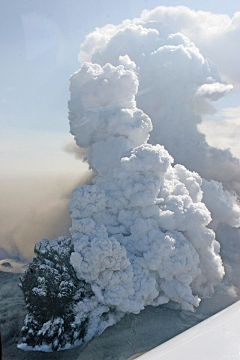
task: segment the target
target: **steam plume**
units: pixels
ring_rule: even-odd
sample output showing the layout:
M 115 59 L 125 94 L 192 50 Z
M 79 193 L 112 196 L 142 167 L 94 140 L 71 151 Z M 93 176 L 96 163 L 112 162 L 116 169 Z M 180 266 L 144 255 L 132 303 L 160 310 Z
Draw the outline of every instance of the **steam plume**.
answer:
M 221 283 L 225 272 L 220 253 L 220 243 L 216 240 L 214 230 L 227 229 L 233 234 L 232 243 L 236 245 L 236 234 L 240 225 L 240 211 L 235 194 L 227 190 L 218 182 L 220 175 L 216 168 L 223 163 L 239 166 L 229 151 L 221 151 L 209 146 L 197 128 L 202 113 L 212 111 L 210 103 L 227 94 L 233 86 L 223 83 L 212 63 L 203 57 L 196 46 L 185 36 L 179 33 L 160 36 L 156 26 L 126 22 L 118 27 L 108 26 L 88 36 L 82 51 L 88 49 L 93 63 L 87 62 L 71 77 L 69 109 L 70 129 L 78 146 L 84 149 L 88 163 L 94 174 L 91 184 L 73 189 L 69 206 L 72 220 L 71 239 L 61 237 L 51 242 L 47 238 L 37 243 L 35 249 L 37 256 L 22 279 L 22 284 L 29 310 L 23 329 L 23 342 L 21 348 L 32 346 L 37 350 L 56 350 L 80 344 L 103 332 L 105 328 L 115 323 L 128 312 L 138 313 L 147 305 L 157 306 L 172 301 L 183 309 L 193 311 L 204 298 L 210 297 Z M 228 285 L 235 280 L 231 274 L 225 238 L 220 237 L 225 247 Z M 55 304 L 53 315 L 48 307 L 46 299 Z M 53 291 L 50 284 L 54 273 L 54 283 L 59 292 Z M 44 314 L 36 310 L 37 302 L 44 308 Z M 232 177 L 229 182 L 224 178 L 224 184 L 229 187 L 233 182 Z M 206 180 L 192 170 L 200 169 Z
M 180 165 L 172 166 L 173 159 L 163 146 L 146 144 L 152 125 L 149 117 L 136 107 L 135 96 L 138 90 L 138 78 L 133 70 L 126 70 L 122 64 L 116 67 L 109 64 L 103 66 L 87 63 L 71 78 L 71 99 L 69 103 L 71 130 L 78 145 L 86 149 L 86 156 L 96 175 L 92 185 L 84 185 L 73 190 L 69 207 L 73 224 L 70 230 L 72 237 L 72 244 L 63 237 L 50 243 L 45 239 L 36 245 L 37 260 L 30 267 L 37 275 L 33 275 L 33 296 L 29 294 L 30 270 L 21 281 L 27 300 L 31 299 L 29 306 L 32 311 L 25 321 L 22 349 L 32 344 L 38 349 L 46 349 L 42 342 L 51 342 L 50 348 L 57 349 L 74 345 L 92 338 L 117 321 L 127 312 L 138 313 L 147 305 L 158 305 L 173 301 L 177 303 L 185 310 L 192 310 L 199 305 L 201 297 L 209 297 L 214 291 L 214 286 L 220 282 L 225 272 L 219 254 L 219 244 L 215 239 L 214 232 L 206 227 L 211 221 L 210 213 L 202 202 L 201 177 Z M 33 309 L 36 297 L 44 300 L 47 297 L 56 302 L 56 308 L 61 309 L 68 299 L 67 315 L 57 313 L 53 319 L 46 321 L 47 308 L 42 317 Z M 60 300 L 56 300 L 52 292 L 48 296 L 49 286 L 48 273 L 53 265 L 57 267 L 59 275 Z M 69 261 L 69 274 L 72 273 L 70 263 L 76 274 L 65 280 L 66 264 L 65 269 L 55 263 L 64 253 Z M 76 288 L 76 280 L 76 275 L 83 290 Z M 74 337 L 69 329 L 69 320 L 74 331 Z M 60 339 L 55 337 L 59 330 L 63 335 Z M 45 268 L 45 281 L 42 273 Z M 72 292 L 72 299 L 67 294 Z
M 196 171 L 205 179 L 201 187 L 204 193 L 203 200 L 210 210 L 213 221 L 209 226 L 215 230 L 223 246 L 227 249 L 229 227 L 233 230 L 232 239 L 235 235 L 235 243 L 239 244 L 240 230 L 234 231 L 240 226 L 239 205 L 236 194 L 240 195 L 240 160 L 234 157 L 230 151 L 214 148 L 207 143 L 204 135 L 198 131 L 198 127 L 202 121 L 202 115 L 211 114 L 215 112 L 212 102 L 216 101 L 227 94 L 232 89 L 232 85 L 227 84 L 222 80 L 217 68 L 209 59 L 204 57 L 196 46 L 186 35 L 191 36 L 206 54 L 218 53 L 220 46 L 215 45 L 221 40 L 221 49 L 228 48 L 227 40 L 230 36 L 234 41 L 230 44 L 236 43 L 237 35 L 240 30 L 238 12 L 231 21 L 228 16 L 193 11 L 184 7 L 159 7 L 151 11 L 144 11 L 140 19 L 128 20 L 117 26 L 109 25 L 96 30 L 87 36 L 79 54 L 79 60 L 88 59 L 103 65 L 109 62 L 115 65 L 125 62 L 125 68 L 133 68 L 139 76 L 139 90 L 136 96 L 137 106 L 152 118 L 153 130 L 150 136 L 149 143 L 156 144 L 162 144 L 174 158 L 175 163 L 180 163 L 192 171 Z M 236 70 L 234 80 L 239 82 L 239 71 L 228 57 L 228 67 Z M 231 272 L 237 271 L 239 265 L 235 262 L 232 253 Z M 233 77 L 224 65 L 220 67 L 225 77 Z M 218 58 L 222 65 L 222 59 L 226 59 L 226 54 Z M 214 26 L 205 28 L 206 22 Z M 226 237 L 221 236 L 224 228 Z M 223 186 L 212 180 L 222 182 Z M 235 249 L 239 255 L 239 246 Z
M 94 32 L 87 35 L 85 41 L 81 46 L 81 50 L 79 54 L 79 62 L 91 61 L 92 54 L 102 50 L 118 30 L 123 30 L 132 25 L 141 25 L 146 29 L 157 30 L 162 39 L 169 37 L 168 36 L 179 32 L 191 39 L 202 52 L 205 57 L 209 58 L 219 67 L 221 74 L 235 84 L 239 89 L 240 81 L 240 71 L 237 59 L 233 54 L 239 54 L 240 48 L 239 42 L 240 28 L 240 11 L 236 12 L 232 18 L 225 14 L 219 14 L 203 11 L 195 11 L 184 6 L 169 7 L 163 6 L 159 6 L 152 10 L 144 10 L 139 18 L 124 20 L 121 24 L 117 25 L 109 24 L 101 28 L 96 28 Z M 146 49 L 144 43 L 142 47 L 144 53 Z M 128 50 L 125 54 L 131 54 Z M 150 50 L 150 43 L 147 49 Z M 119 49 L 121 45 L 115 48 Z
M 203 134 L 199 132 L 197 125 L 202 122 L 201 115 L 214 112 L 211 102 L 224 96 L 232 89 L 232 85 L 228 85 L 222 82 L 217 70 L 210 60 L 204 58 L 197 47 L 185 36 L 180 33 L 163 35 L 157 30 L 157 22 L 153 30 L 148 23 L 139 25 L 133 24 L 109 29 L 105 28 L 98 30 L 91 34 L 91 45 L 88 49 L 92 48 L 91 60 L 102 65 L 108 62 L 115 65 L 119 64 L 119 56 L 128 58 L 128 66 L 135 65 L 139 78 L 139 92 L 136 98 L 138 107 L 151 117 L 153 128 L 150 138 L 150 143 L 155 144 L 160 143 L 167 149 L 174 158 L 175 162 L 183 164 L 192 171 L 197 171 L 200 175 L 208 180 L 213 179 L 222 182 L 227 189 L 237 191 L 240 195 L 240 166 L 239 159 L 234 158 L 229 150 L 222 150 L 214 148 L 208 145 Z M 101 47 L 93 41 L 97 36 L 105 40 Z M 87 39 L 83 49 L 88 45 Z

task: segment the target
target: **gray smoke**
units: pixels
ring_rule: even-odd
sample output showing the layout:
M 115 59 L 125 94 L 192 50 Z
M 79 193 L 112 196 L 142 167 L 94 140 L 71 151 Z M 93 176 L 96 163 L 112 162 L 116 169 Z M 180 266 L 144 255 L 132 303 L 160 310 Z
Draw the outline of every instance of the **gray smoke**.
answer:
M 63 150 L 69 154 L 73 155 L 76 159 L 81 159 L 82 161 L 85 157 L 86 155 L 85 149 L 78 146 L 76 144 L 74 141 L 70 141 L 63 146 Z

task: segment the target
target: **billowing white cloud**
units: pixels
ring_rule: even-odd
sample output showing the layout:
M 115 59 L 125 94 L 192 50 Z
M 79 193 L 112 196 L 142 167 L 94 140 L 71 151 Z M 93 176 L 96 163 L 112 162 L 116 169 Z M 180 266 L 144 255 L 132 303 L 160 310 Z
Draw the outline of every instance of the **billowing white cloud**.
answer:
M 197 90 L 196 95 L 199 96 L 205 97 L 213 101 L 215 101 L 224 96 L 231 90 L 232 90 L 233 87 L 234 86 L 230 85 L 221 84 L 217 82 L 218 83 L 205 84 L 201 85 Z
M 102 66 L 85 63 L 81 70 L 72 76 L 72 84 L 70 88 L 72 95 L 69 105 L 71 130 L 80 146 L 85 145 L 89 163 L 98 174 L 92 186 L 88 185 L 73 191 L 69 207 L 73 223 L 71 230 L 75 251 L 72 255 L 71 262 L 79 277 L 91 283 L 100 304 L 111 306 L 115 305 L 117 311 L 137 312 L 148 304 L 159 304 L 170 299 L 180 303 L 185 308 L 190 308 L 180 294 L 185 294 L 192 305 L 197 305 L 196 298 L 191 298 L 189 290 L 180 288 L 178 282 L 186 282 L 198 296 L 209 296 L 213 291 L 214 286 L 221 277 L 221 261 L 212 251 L 219 253 L 220 245 L 215 241 L 214 232 L 204 226 L 210 224 L 217 231 L 220 224 L 236 228 L 240 226 L 240 210 L 235 196 L 223 188 L 219 182 L 202 180 L 198 174 L 190 171 L 181 165 L 171 166 L 172 159 L 163 147 L 146 144 L 149 130 L 153 132 L 150 119 L 140 112 L 141 126 L 139 130 L 139 122 L 134 119 L 139 116 L 134 95 L 138 96 L 138 84 L 134 66 L 130 66 L 132 70 L 124 70 L 122 65 L 114 67 L 109 64 Z M 172 271 L 177 271 L 169 259 L 183 256 L 183 248 L 189 247 L 192 258 L 188 263 L 197 265 L 201 272 L 200 277 L 192 268 L 187 271 L 179 268 L 180 273 L 173 275 Z M 113 87 L 112 94 L 117 94 L 118 102 L 115 98 L 105 106 L 91 105 L 82 94 L 92 84 L 96 90 L 92 91 L 99 101 L 105 96 L 108 100 L 109 86 Z M 174 255 L 168 252 L 166 238 L 173 238 L 175 250 L 179 247 L 179 252 Z M 219 93 L 224 87 L 213 82 L 206 91 Z M 100 265 L 98 249 L 101 243 L 105 246 Z M 156 270 L 161 279 L 160 290 L 154 281 L 155 277 Z M 192 44 L 194 55 L 198 56 L 200 65 L 205 63 Z M 143 274 L 153 287 L 143 285 Z M 132 116 L 126 119 L 125 112 L 131 110 Z M 207 212 L 201 196 L 213 216 Z M 119 92 L 115 92 L 119 81 L 121 85 Z M 116 256 L 110 249 L 118 248 Z M 178 34 L 177 39 L 188 41 Z M 103 77 L 108 77 L 108 87 Z M 162 260 L 163 252 L 168 259 Z M 91 136 L 82 138 L 90 132 Z M 209 271 L 211 281 L 207 280 Z M 94 250 L 91 244 L 94 238 Z M 129 65 L 129 57 L 125 58 Z M 80 78 L 84 77 L 84 85 Z M 128 88 L 125 92 L 123 84 Z M 115 239 L 121 244 L 121 249 Z M 215 272 L 216 280 L 212 277 Z M 130 130 L 124 132 L 125 127 Z M 213 265 L 217 266 L 215 271 Z
M 138 74 L 139 88 L 136 96 L 137 106 L 150 116 L 153 126 L 148 143 L 163 145 L 174 158 L 176 163 L 181 163 L 191 170 L 197 171 L 208 180 L 201 180 L 195 173 L 189 172 L 179 165 L 174 168 L 178 175 L 178 179 L 185 184 L 190 194 L 198 183 L 198 202 L 203 191 L 203 200 L 209 208 L 212 214 L 212 221 L 209 226 L 219 232 L 220 226 L 239 227 L 240 223 L 240 213 L 236 197 L 230 192 L 223 188 L 221 184 L 210 179 L 221 181 L 230 190 L 235 190 L 240 194 L 240 185 L 239 181 L 240 169 L 239 161 L 228 151 L 220 150 L 209 146 L 204 137 L 198 130 L 198 126 L 202 121 L 202 115 L 210 114 L 214 112 L 211 101 L 215 101 L 224 96 L 232 89 L 232 85 L 224 82 L 221 78 L 220 73 L 225 78 L 232 79 L 232 70 L 234 70 L 234 84 L 238 81 L 236 61 L 222 51 L 221 55 L 215 50 L 221 41 L 221 49 L 224 49 L 224 41 L 229 44 L 229 37 L 234 37 L 236 42 L 239 30 L 237 13 L 232 20 L 227 16 L 201 12 L 196 12 L 184 7 L 159 7 L 152 11 L 144 11 L 140 19 L 128 20 L 117 26 L 109 25 L 95 31 L 87 36 L 79 54 L 79 61 L 86 60 L 105 66 L 108 62 L 116 66 L 121 64 L 127 69 L 132 69 Z M 173 230 L 184 228 L 177 216 L 179 207 L 179 202 L 177 206 L 169 205 L 174 214 L 174 221 L 169 212 L 165 216 L 161 223 L 162 229 Z M 189 239 L 201 240 L 191 228 L 195 220 L 191 219 L 184 231 L 184 235 Z M 220 72 L 216 66 L 207 57 L 209 57 L 219 65 Z M 221 237 L 221 241 L 225 249 L 226 239 Z M 195 281 L 196 287 L 200 287 L 199 278 Z M 226 59 L 230 60 L 227 67 L 223 64 Z M 211 231 L 208 235 L 210 243 L 213 235 Z M 193 188 L 188 185 L 191 180 L 195 184 Z M 236 242 L 238 232 L 233 230 Z M 215 245 L 215 250 L 219 251 L 219 247 Z M 232 262 L 233 268 L 238 266 Z M 232 64 L 231 71 L 227 68 Z M 197 242 L 194 247 L 198 248 Z M 230 274 L 228 281 L 232 278 Z
M 147 305 L 156 306 L 173 301 L 184 310 L 194 310 L 204 298 L 210 297 L 221 283 L 225 272 L 220 253 L 220 245 L 215 236 L 221 226 L 227 228 L 237 244 L 236 230 L 240 225 L 240 209 L 235 194 L 225 189 L 217 180 L 223 179 L 225 187 L 238 189 L 239 181 L 236 176 L 240 168 L 239 162 L 229 152 L 210 147 L 197 127 L 202 121 L 201 115 L 213 111 L 210 103 L 227 94 L 233 86 L 224 83 L 212 62 L 204 57 L 195 44 L 185 35 L 179 32 L 192 15 L 191 25 L 195 27 L 211 20 L 211 37 L 217 32 L 218 20 L 201 12 L 195 13 L 185 7 L 169 8 L 159 7 L 155 11 L 143 13 L 142 18 L 124 22 L 118 26 L 109 25 L 90 34 L 81 48 L 80 59 L 90 60 L 71 76 L 69 110 L 70 129 L 78 146 L 84 149 L 88 163 L 95 173 L 92 183 L 73 190 L 69 206 L 72 220 L 71 239 L 58 238 L 52 245 L 45 239 L 36 246 L 39 257 L 35 264 L 41 260 L 50 272 L 55 260 L 51 262 L 51 251 L 68 254 L 71 266 L 77 277 L 83 288 L 76 293 L 68 305 L 69 314 L 52 319 L 42 324 L 34 313 L 25 320 L 24 333 L 30 329 L 24 340 L 29 346 L 36 331 L 36 346 L 43 345 L 42 333 L 49 334 L 48 342 L 55 348 L 79 344 L 92 338 L 117 321 L 127 312 L 138 313 Z M 225 287 L 238 285 L 231 273 L 235 271 L 236 263 L 231 263 L 231 256 L 227 250 L 222 260 L 227 259 L 227 281 Z M 36 292 L 41 295 L 47 287 L 47 282 L 40 280 Z M 67 315 L 71 317 L 71 324 L 66 333 L 62 330 Z M 62 343 L 51 334 L 59 332 L 64 333 Z M 222 174 L 222 169 L 236 168 L 235 173 Z M 228 239 L 221 237 L 221 243 L 225 246 Z M 229 19 L 223 16 L 222 23 L 226 24 Z M 198 30 L 199 39 L 204 35 Z M 73 288 L 67 281 L 66 287 Z M 62 274 L 67 277 L 65 268 Z M 39 328 L 34 327 L 37 322 Z
M 102 67 L 96 64 L 86 63 L 71 77 L 69 109 L 70 128 L 78 145 L 85 148 L 87 160 L 95 173 L 92 185 L 86 185 L 73 190 L 69 206 L 72 220 L 71 232 L 73 251 L 70 256 L 70 262 L 79 280 L 90 285 L 91 291 L 72 305 L 73 316 L 72 328 L 83 326 L 85 330 L 75 341 L 87 341 L 117 321 L 127 312 L 138 313 L 147 305 L 159 306 L 172 300 L 186 310 L 192 310 L 199 305 L 201 298 L 208 297 L 214 292 L 214 287 L 223 279 L 224 269 L 219 253 L 220 245 L 216 240 L 214 231 L 206 227 L 211 221 L 211 215 L 202 200 L 202 180 L 199 175 L 188 170 L 182 165 L 172 166 L 173 159 L 161 144 L 153 145 L 147 143 L 152 126 L 150 118 L 141 110 L 136 107 L 135 96 L 138 90 L 138 79 L 134 70 L 125 70 L 123 65 L 115 66 L 108 64 Z M 41 335 L 45 329 L 63 325 L 63 319 L 54 319 L 43 324 L 39 321 L 39 330 L 35 340 L 37 346 L 42 345 Z M 34 291 L 41 297 L 46 291 L 46 283 L 40 281 Z M 47 254 L 48 241 L 44 240 L 36 246 L 42 255 Z M 34 315 L 25 320 L 24 332 L 32 326 Z M 66 247 L 66 239 L 58 238 L 53 246 Z M 66 339 L 62 342 L 59 346 L 66 346 Z M 67 254 L 71 248 L 64 250 Z
M 237 191 L 240 195 L 240 165 L 238 160 L 233 157 L 229 150 L 219 150 L 208 145 L 203 134 L 198 131 L 198 126 L 202 121 L 202 115 L 215 113 L 211 103 L 226 95 L 232 88 L 232 84 L 226 84 L 221 78 L 217 68 L 209 59 L 203 57 L 202 52 L 203 47 L 201 42 L 213 42 L 213 48 L 215 43 L 212 37 L 229 32 L 232 27 L 237 31 L 233 25 L 238 16 L 236 15 L 232 21 L 227 15 L 218 15 L 200 11 L 196 12 L 185 7 L 160 7 L 150 11 L 144 11 L 140 19 L 128 20 L 117 26 L 109 25 L 95 31 L 87 36 L 79 54 L 79 60 L 86 59 L 103 65 L 109 62 L 115 65 L 120 63 L 119 57 L 127 56 L 129 60 L 135 63 L 135 69 L 139 76 L 139 91 L 136 98 L 138 107 L 151 117 L 153 128 L 150 138 L 152 144 L 161 143 L 170 153 L 176 162 L 184 165 L 191 170 L 197 171 L 208 180 L 213 179 L 222 182 L 227 189 Z M 201 53 L 196 46 L 199 42 Z M 196 45 L 189 40 L 196 40 Z
M 97 175 L 93 185 L 86 185 L 73 191 L 69 207 L 72 219 L 71 232 L 75 249 L 71 256 L 71 263 L 79 277 L 90 284 L 100 306 L 114 307 L 117 312 L 130 312 L 137 313 L 147 305 L 158 305 L 172 300 L 179 303 L 185 309 L 191 309 L 199 304 L 199 297 L 206 297 L 212 294 L 214 286 L 220 281 L 224 273 L 219 254 L 219 245 L 212 230 L 205 228 L 211 220 L 210 213 L 201 201 L 202 195 L 200 176 L 187 170 L 182 166 L 172 167 L 173 159 L 162 146 L 146 144 L 149 132 L 152 128 L 150 119 L 136 107 L 135 96 L 138 89 L 138 80 L 134 70 L 125 70 L 122 64 L 116 67 L 107 63 L 104 67 L 85 63 L 79 72 L 75 73 L 71 78 L 70 123 L 71 130 L 78 144 L 85 147 L 89 164 L 93 167 Z M 95 327 L 86 337 L 90 338 L 99 331 L 97 322 Z
M 230 152 L 216 149 L 210 146 L 206 141 L 204 135 L 199 132 L 197 125 L 203 121 L 201 116 L 215 112 L 210 101 L 215 101 L 224 96 L 232 89 L 232 85 L 222 81 L 216 67 L 209 59 L 205 59 L 195 44 L 184 35 L 180 33 L 171 34 L 171 31 L 179 31 L 174 21 L 170 21 L 172 13 L 182 25 L 184 10 L 187 15 L 185 22 L 191 14 L 199 15 L 202 21 L 206 15 L 205 21 L 213 22 L 212 15 L 207 13 L 196 13 L 186 8 L 165 8 L 159 7 L 153 14 L 156 18 L 147 20 L 146 12 L 141 21 L 136 19 L 131 22 L 125 22 L 118 26 L 107 26 L 94 32 L 88 36 L 80 51 L 80 59 L 86 57 L 85 48 L 89 49 L 87 55 L 94 62 L 103 65 L 109 62 L 117 66 L 126 57 L 135 64 L 135 69 L 139 76 L 139 91 L 136 97 L 138 107 L 151 117 L 153 128 L 149 141 L 153 144 L 159 143 L 165 146 L 177 163 L 181 163 L 191 170 L 197 171 L 208 180 L 212 179 L 223 182 L 225 187 L 240 192 L 240 165 Z M 164 8 L 170 18 L 167 29 L 163 26 L 164 21 L 161 17 L 159 21 L 155 15 L 160 13 Z
M 80 61 L 89 61 L 93 53 L 105 47 L 111 38 L 119 30 L 123 29 L 132 24 L 143 25 L 145 29 L 156 29 L 162 38 L 166 38 L 168 35 L 180 32 L 192 40 L 205 56 L 209 58 L 218 65 L 220 72 L 233 83 L 240 86 L 240 71 L 238 61 L 240 54 L 240 45 L 239 41 L 240 33 L 240 12 L 236 12 L 232 18 L 225 14 L 216 14 L 204 11 L 196 11 L 183 6 L 170 7 L 160 6 L 152 10 L 144 10 L 140 18 L 136 18 L 132 20 L 126 20 L 121 24 L 116 26 L 112 25 L 107 25 L 102 28 L 98 28 L 92 33 L 87 36 L 85 41 L 81 46 L 81 50 L 78 57 Z

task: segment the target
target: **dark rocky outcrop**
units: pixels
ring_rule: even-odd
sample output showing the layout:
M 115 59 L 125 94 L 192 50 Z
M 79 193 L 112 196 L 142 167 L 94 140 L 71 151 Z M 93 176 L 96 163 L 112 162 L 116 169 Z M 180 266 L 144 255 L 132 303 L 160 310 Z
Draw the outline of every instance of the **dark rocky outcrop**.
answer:
M 44 239 L 36 244 L 35 249 L 36 256 L 30 264 L 21 280 L 20 286 L 24 294 L 27 309 L 28 313 L 21 331 L 22 337 L 22 342 L 28 346 L 35 347 L 44 345 L 48 345 L 50 350 L 58 350 L 67 346 L 71 346 L 82 341 L 84 337 L 88 319 L 84 319 L 80 322 L 75 322 L 74 305 L 84 298 L 90 298 L 94 295 L 89 284 L 78 279 L 70 263 L 70 256 L 73 251 L 71 241 L 68 237 L 61 237 L 56 240 L 51 241 Z

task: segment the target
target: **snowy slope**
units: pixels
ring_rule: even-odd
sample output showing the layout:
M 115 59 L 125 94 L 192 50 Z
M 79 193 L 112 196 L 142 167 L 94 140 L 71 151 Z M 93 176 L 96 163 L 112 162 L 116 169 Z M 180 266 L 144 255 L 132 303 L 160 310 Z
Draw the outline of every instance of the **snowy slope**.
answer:
M 212 359 L 210 360 L 236 360 L 240 358 L 240 301 L 237 302 L 226 309 L 220 312 L 199 324 L 161 345 L 143 355 L 137 358 L 141 360 L 204 360 Z

